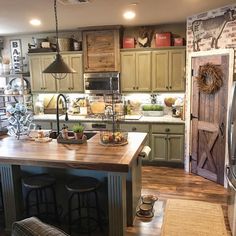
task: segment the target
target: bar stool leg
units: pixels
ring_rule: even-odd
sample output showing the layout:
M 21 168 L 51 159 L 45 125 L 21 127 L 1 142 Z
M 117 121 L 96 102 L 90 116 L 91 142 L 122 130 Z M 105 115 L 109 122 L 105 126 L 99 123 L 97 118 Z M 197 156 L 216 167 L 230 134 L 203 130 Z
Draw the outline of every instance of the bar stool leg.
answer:
M 49 213 L 49 207 L 47 193 L 47 189 L 43 189 L 42 191 L 43 193 L 43 197 L 45 204 L 45 209 L 46 207 L 45 211 L 46 209 L 46 215 L 50 214 Z
M 30 195 L 33 190 L 29 190 L 26 195 L 25 203 L 26 207 L 26 216 L 29 217 L 30 215 Z
M 95 197 L 95 201 L 97 214 L 97 218 L 99 226 L 101 232 L 103 232 L 103 230 L 101 218 L 100 209 L 98 199 L 98 194 L 96 190 L 94 192 Z
M 77 193 L 78 201 L 78 217 L 81 217 L 81 200 L 80 195 L 81 194 Z
M 36 189 L 36 204 L 37 214 L 40 218 L 40 212 L 39 201 L 40 195 L 39 197 L 40 193 L 40 190 Z
M 55 213 L 57 219 L 56 220 L 60 226 L 60 220 L 58 211 L 57 204 L 56 196 L 54 187 L 52 185 L 51 189 L 53 198 L 54 209 L 54 213 Z
M 87 215 L 87 220 L 88 234 L 90 236 L 91 235 L 90 220 L 90 193 L 85 193 L 86 197 L 86 201 Z
M 69 228 L 68 226 L 69 230 L 69 234 L 71 235 L 71 231 L 72 221 L 72 208 L 71 204 L 72 206 L 72 201 L 74 194 L 75 193 L 71 194 L 68 200 L 68 220 Z

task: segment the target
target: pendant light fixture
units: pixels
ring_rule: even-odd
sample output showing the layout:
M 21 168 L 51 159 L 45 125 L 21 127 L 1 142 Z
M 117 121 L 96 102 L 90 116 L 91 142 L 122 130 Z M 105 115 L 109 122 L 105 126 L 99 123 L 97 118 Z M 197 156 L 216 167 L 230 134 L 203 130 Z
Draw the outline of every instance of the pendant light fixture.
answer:
M 76 73 L 76 71 L 64 62 L 64 61 L 59 51 L 58 36 L 58 28 L 57 9 L 57 0 L 54 0 L 54 12 L 55 16 L 56 32 L 56 57 L 54 61 L 42 72 L 51 74 L 54 78 L 59 80 L 64 79 L 67 75 L 69 73 Z

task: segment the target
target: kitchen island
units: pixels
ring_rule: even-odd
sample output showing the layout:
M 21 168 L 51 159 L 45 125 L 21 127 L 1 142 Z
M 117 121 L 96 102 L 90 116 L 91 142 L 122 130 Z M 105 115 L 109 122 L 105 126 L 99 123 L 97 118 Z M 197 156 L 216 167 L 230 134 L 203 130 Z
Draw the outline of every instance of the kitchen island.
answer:
M 0 160 L 1 176 L 6 224 L 6 229 L 10 230 L 12 223 L 16 220 L 20 219 L 22 215 L 22 207 L 21 174 L 20 166 L 36 166 L 47 167 L 81 169 L 99 171 L 105 171 L 107 176 L 109 225 L 109 235 L 121 236 L 125 234 L 126 224 L 131 225 L 134 217 L 135 209 L 141 194 L 141 162 L 139 154 L 143 148 L 147 138 L 147 133 L 128 133 L 128 144 L 123 146 L 108 147 L 100 144 L 99 134 L 97 134 L 85 143 L 80 145 L 70 144 L 60 144 L 53 140 L 47 143 L 39 143 L 29 140 L 23 138 L 19 140 L 12 137 L 0 137 Z

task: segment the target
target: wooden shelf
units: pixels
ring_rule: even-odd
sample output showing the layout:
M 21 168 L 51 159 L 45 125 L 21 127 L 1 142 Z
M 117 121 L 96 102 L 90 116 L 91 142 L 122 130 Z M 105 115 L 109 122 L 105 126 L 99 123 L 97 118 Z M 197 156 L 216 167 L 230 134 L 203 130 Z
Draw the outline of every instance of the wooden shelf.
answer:
M 28 72 L 23 72 L 21 73 L 7 74 L 0 74 L 0 77 L 10 78 L 15 77 L 21 77 L 21 76 L 25 77 L 29 77 L 30 75 L 30 73 Z
M 4 94 L 0 94 L 0 97 L 22 97 L 26 95 L 19 95 L 21 94 L 16 95 L 10 94 L 12 95 L 8 94 L 10 95 Z

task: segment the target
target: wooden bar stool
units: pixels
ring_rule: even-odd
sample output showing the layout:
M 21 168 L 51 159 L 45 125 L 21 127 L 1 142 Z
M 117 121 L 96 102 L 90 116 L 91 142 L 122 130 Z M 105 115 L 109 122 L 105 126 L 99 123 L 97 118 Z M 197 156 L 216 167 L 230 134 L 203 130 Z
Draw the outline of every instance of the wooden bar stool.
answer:
M 23 185 L 27 191 L 25 200 L 26 214 L 27 217 L 34 216 L 36 216 L 41 219 L 46 220 L 50 218 L 52 215 L 52 219 L 59 224 L 60 224 L 60 222 L 56 197 L 54 186 L 56 182 L 55 178 L 46 174 L 41 174 L 39 175 L 35 175 L 27 177 L 22 179 Z M 50 207 L 54 209 L 52 211 Z
M 77 225 L 78 228 L 77 233 L 81 233 L 90 235 L 94 231 L 99 227 L 102 232 L 103 230 L 100 212 L 98 197 L 97 190 L 100 186 L 100 182 L 96 179 L 91 177 L 79 177 L 66 184 L 66 188 L 70 193 L 68 201 L 68 222 L 69 234 L 71 234 L 72 229 L 73 225 Z M 75 219 L 73 219 L 73 214 L 74 210 L 78 212 L 78 217 Z M 74 203 L 74 208 L 72 207 L 73 199 L 77 197 L 77 203 L 78 204 Z M 92 194 L 96 201 L 91 201 Z M 90 213 L 95 213 L 96 215 L 95 217 Z

